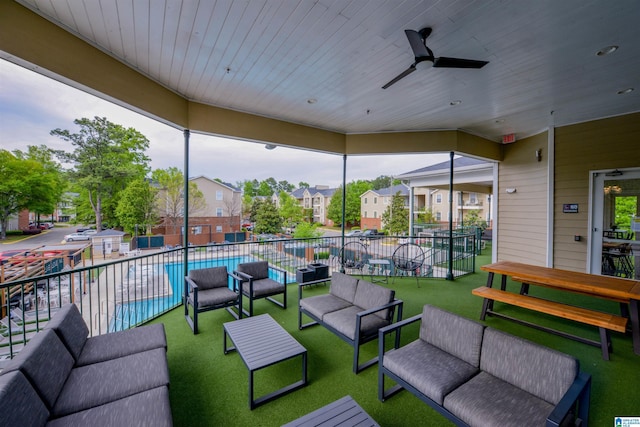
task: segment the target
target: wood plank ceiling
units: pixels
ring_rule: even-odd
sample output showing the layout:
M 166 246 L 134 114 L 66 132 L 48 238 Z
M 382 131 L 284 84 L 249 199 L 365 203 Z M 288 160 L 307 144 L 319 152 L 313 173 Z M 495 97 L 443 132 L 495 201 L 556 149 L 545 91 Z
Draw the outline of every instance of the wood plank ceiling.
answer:
M 21 0 L 17 1 L 189 100 L 345 133 L 459 129 L 499 142 L 504 134 L 516 133 L 520 138 L 541 132 L 551 124 L 562 125 L 640 111 L 640 2 L 633 0 L 497 0 L 487 1 L 389 0 L 253 0 L 249 1 L 213 0 Z M 481 70 L 432 68 L 429 62 L 420 64 L 417 71 L 384 91 L 381 87 L 413 63 L 413 54 L 403 30 L 429 27 L 434 29 L 426 43 L 437 56 L 460 57 L 491 62 Z M 596 51 L 610 45 L 620 46 L 615 53 L 597 57 Z M 620 96 L 617 92 L 632 87 L 636 90 Z

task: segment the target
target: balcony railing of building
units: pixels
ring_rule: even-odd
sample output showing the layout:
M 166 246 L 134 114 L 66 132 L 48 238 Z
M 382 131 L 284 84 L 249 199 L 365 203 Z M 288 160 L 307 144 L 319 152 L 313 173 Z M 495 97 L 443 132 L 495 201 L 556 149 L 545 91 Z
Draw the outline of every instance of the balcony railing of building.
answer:
M 44 327 L 61 305 L 75 303 L 83 315 L 92 336 L 127 329 L 159 316 L 181 304 L 184 284 L 184 248 L 157 250 L 142 255 L 111 260 L 95 261 L 93 265 L 54 273 L 28 277 L 0 284 L 1 301 L 0 312 L 0 366 L 19 352 L 33 335 Z M 242 262 L 265 260 L 288 271 L 288 283 L 295 282 L 297 270 L 313 262 L 319 262 L 329 265 L 331 271 L 341 271 L 340 250 L 343 244 L 342 236 L 308 239 L 280 239 L 194 246 L 188 248 L 188 270 L 225 265 L 231 272 Z M 390 268 L 382 273 L 391 276 L 408 274 L 392 267 L 393 252 L 402 244 L 413 243 L 420 246 L 424 254 L 424 268 L 413 274 L 435 278 L 446 278 L 449 267 L 449 236 L 435 235 L 417 237 L 400 237 L 388 236 L 369 240 L 356 237 L 344 237 L 344 243 L 360 242 L 365 252 L 362 259 L 388 259 Z M 469 274 L 475 271 L 476 237 L 473 233 L 453 237 L 452 277 Z M 382 274 L 366 262 L 359 274 L 365 275 Z

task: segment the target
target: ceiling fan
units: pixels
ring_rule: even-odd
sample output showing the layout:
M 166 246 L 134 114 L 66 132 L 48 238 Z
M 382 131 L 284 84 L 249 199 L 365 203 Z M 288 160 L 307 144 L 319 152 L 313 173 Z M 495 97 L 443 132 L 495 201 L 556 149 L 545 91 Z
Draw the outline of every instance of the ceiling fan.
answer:
M 414 63 L 408 68 L 382 87 L 382 89 L 386 89 L 408 75 L 415 71 L 417 64 L 425 61 L 429 61 L 433 63 L 433 67 L 452 68 L 469 68 L 478 69 L 488 64 L 488 61 L 483 61 L 457 58 L 443 57 L 435 58 L 433 52 L 426 44 L 426 39 L 432 33 L 432 28 L 426 27 L 419 31 L 409 30 L 404 30 L 413 51 L 415 59 Z

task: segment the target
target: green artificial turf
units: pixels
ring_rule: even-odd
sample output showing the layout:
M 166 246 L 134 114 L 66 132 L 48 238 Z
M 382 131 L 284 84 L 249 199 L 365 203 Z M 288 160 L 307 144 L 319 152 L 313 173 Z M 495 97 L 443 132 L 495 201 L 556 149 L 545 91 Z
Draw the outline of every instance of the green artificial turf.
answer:
M 167 335 L 170 376 L 170 398 L 175 426 L 279 426 L 347 395 L 351 395 L 381 426 L 436 426 L 451 425 L 445 418 L 405 390 L 383 403 L 377 399 L 378 369 L 374 366 L 356 375 L 352 371 L 353 348 L 321 326 L 315 326 L 301 331 L 297 330 L 297 285 L 290 285 L 288 291 L 288 308 L 284 310 L 265 300 L 257 301 L 254 308 L 257 314 L 268 313 L 308 350 L 308 386 L 250 411 L 248 405 L 248 372 L 237 353 L 223 354 L 223 323 L 234 320 L 224 309 L 199 315 L 200 333 L 194 336 L 185 320 L 182 306 L 153 321 L 164 323 Z M 590 424 L 596 426 L 613 425 L 614 416 L 640 416 L 640 357 L 634 354 L 630 337 L 612 333 L 614 351 L 609 362 L 602 360 L 600 349 L 501 319 L 488 317 L 486 324 L 572 355 L 580 360 L 582 370 L 592 374 L 592 387 Z M 486 273 L 479 271 L 474 274 L 451 281 L 436 279 L 421 279 L 419 289 L 414 278 L 397 278 L 394 284 L 385 285 L 396 290 L 396 297 L 404 301 L 404 318 L 420 313 L 424 304 L 432 304 L 475 320 L 479 319 L 482 300 L 471 294 L 471 290 L 486 283 Z M 256 372 L 256 395 L 267 393 L 299 379 L 301 374 L 301 362 L 299 358 Z M 520 318 L 597 340 L 598 332 L 595 328 L 496 303 L 495 309 Z M 614 312 L 618 310 L 617 304 L 536 287 L 529 293 Z M 377 354 L 377 341 L 362 346 L 360 361 L 367 360 Z M 406 343 L 416 338 L 418 329 L 415 325 L 403 331 L 402 341 Z M 328 288 L 321 285 L 304 291 L 305 296 L 328 292 Z M 478 266 L 490 262 L 488 255 L 478 257 Z M 387 378 L 387 388 L 393 383 Z

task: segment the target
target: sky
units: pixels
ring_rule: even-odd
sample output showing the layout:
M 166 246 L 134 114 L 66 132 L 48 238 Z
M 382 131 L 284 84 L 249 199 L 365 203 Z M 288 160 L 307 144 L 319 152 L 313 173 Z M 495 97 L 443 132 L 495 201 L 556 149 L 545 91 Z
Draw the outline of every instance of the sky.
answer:
M 60 138 L 50 135 L 50 131 L 57 128 L 69 130 L 74 133 L 80 129 L 72 122 L 81 118 L 105 117 L 111 122 L 136 129 L 149 139 L 150 145 L 147 155 L 151 160 L 151 169 L 177 167 L 182 171 L 184 164 L 184 139 L 181 131 L 125 108 L 7 61 L 0 59 L 0 148 L 11 151 L 18 150 L 26 151 L 29 145 L 46 145 L 51 148 L 71 151 L 71 146 Z M 190 177 L 203 176 L 213 179 L 217 178 L 234 185 L 245 180 L 262 180 L 272 177 L 277 181 L 287 181 L 297 187 L 298 183 L 305 182 L 312 186 L 319 185 L 338 187 L 342 182 L 342 156 L 282 147 L 266 151 L 264 144 L 211 136 L 192 132 L 190 139 L 190 156 L 189 161 Z M 348 156 L 347 161 L 347 182 L 360 179 L 372 180 L 381 175 L 393 176 L 448 160 L 449 154 L 439 154 L 388 155 L 384 156 Z

